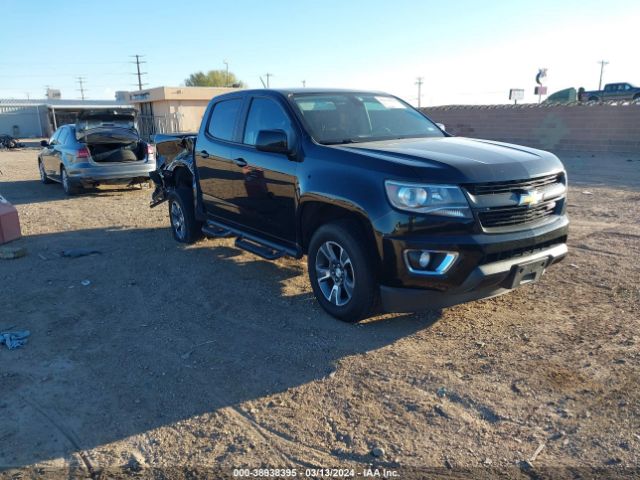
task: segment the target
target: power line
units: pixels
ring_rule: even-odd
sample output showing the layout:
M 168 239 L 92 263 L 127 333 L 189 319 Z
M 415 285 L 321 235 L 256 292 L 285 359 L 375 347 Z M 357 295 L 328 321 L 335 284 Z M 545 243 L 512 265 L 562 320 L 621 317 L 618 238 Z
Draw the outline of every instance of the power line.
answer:
M 145 56 L 136 54 L 130 57 L 135 57 L 136 61 L 130 63 L 136 64 L 137 73 L 134 73 L 134 75 L 137 75 L 138 81 L 138 90 L 142 90 L 142 86 L 144 85 L 148 85 L 148 83 L 142 83 L 142 75 L 146 75 L 148 73 L 146 72 L 141 72 L 140 65 L 143 64 L 147 63 L 146 61 L 142 61 L 139 59 L 144 57 Z
M 598 62 L 601 66 L 600 71 L 600 75 L 598 91 L 602 89 L 602 83 L 604 67 L 609 64 L 609 62 L 604 60 L 602 60 Z
M 86 90 L 84 86 L 84 82 L 86 81 L 86 78 L 81 76 L 77 77 L 76 76 L 79 87 L 77 90 L 80 91 L 81 99 L 84 100 L 85 100 L 85 92 Z
M 417 77 L 417 79 L 415 83 L 417 85 L 418 89 L 418 108 L 422 107 L 421 106 L 421 96 L 422 96 L 421 92 L 421 88 L 424 82 L 423 81 L 423 77 Z

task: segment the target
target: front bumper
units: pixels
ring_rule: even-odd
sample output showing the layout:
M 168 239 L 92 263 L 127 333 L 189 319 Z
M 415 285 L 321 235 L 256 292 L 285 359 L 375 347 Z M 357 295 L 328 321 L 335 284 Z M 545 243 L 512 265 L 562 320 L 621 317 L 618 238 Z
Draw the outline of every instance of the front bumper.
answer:
M 568 251 L 566 244 L 562 243 L 529 255 L 520 256 L 481 265 L 474 268 L 463 283 L 456 287 L 450 288 L 445 291 L 393 287 L 381 285 L 380 291 L 383 309 L 388 312 L 412 312 L 430 309 L 438 309 L 480 299 L 493 297 L 511 291 L 514 287 L 514 278 L 518 273 L 518 267 L 524 264 L 536 264 L 544 269 L 551 265 L 560 261 L 565 257 Z
M 84 163 L 72 164 L 67 167 L 67 172 L 71 181 L 75 183 L 91 184 L 92 183 L 114 183 L 123 182 L 139 178 L 149 178 L 149 173 L 155 170 L 155 162 L 151 161 L 140 162 L 142 163 L 98 165 L 91 163 Z

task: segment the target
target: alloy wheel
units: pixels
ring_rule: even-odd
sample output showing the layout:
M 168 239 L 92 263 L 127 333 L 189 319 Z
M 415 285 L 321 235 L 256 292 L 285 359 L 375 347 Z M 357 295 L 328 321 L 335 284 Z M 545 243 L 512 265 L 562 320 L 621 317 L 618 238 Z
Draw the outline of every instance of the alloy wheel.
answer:
M 171 205 L 171 222 L 177 237 L 181 240 L 185 238 L 186 230 L 185 219 L 183 211 L 181 207 L 177 201 L 173 201 Z
M 346 250 L 340 245 L 333 241 L 326 241 L 317 251 L 315 262 L 315 266 L 317 281 L 321 291 L 326 300 L 337 306 L 345 306 L 352 298 L 355 285 L 355 274 L 352 262 Z

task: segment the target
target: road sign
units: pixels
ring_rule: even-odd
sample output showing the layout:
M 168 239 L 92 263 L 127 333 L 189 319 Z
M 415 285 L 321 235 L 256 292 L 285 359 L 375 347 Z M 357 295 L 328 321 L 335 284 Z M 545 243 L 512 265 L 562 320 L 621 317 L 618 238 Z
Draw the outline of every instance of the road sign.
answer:
M 524 97 L 524 89 L 510 89 L 509 94 L 509 100 L 515 100 L 513 101 L 522 100 Z

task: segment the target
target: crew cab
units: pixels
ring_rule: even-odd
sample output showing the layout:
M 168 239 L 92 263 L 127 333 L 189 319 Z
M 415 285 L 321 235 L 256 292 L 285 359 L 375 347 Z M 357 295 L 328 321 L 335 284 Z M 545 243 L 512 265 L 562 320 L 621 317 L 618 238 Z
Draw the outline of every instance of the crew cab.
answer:
M 640 99 L 640 87 L 636 87 L 628 83 L 610 83 L 605 85 L 604 90 L 586 91 L 580 91 L 579 96 L 579 101 L 594 101 L 592 102 L 619 100 L 636 100 Z
M 267 259 L 307 256 L 308 272 L 313 291 L 321 307 L 340 320 L 355 322 L 381 311 L 405 312 L 440 308 L 497 295 L 539 280 L 546 269 L 567 255 L 566 174 L 562 163 L 551 153 L 520 146 L 475 139 L 452 137 L 422 113 L 398 98 L 384 93 L 311 89 L 234 91 L 211 99 L 198 133 L 156 137 L 159 169 L 150 175 L 156 184 L 151 207 L 168 200 L 173 237 L 179 242 L 192 243 L 204 234 L 211 237 L 236 237 L 236 246 Z

